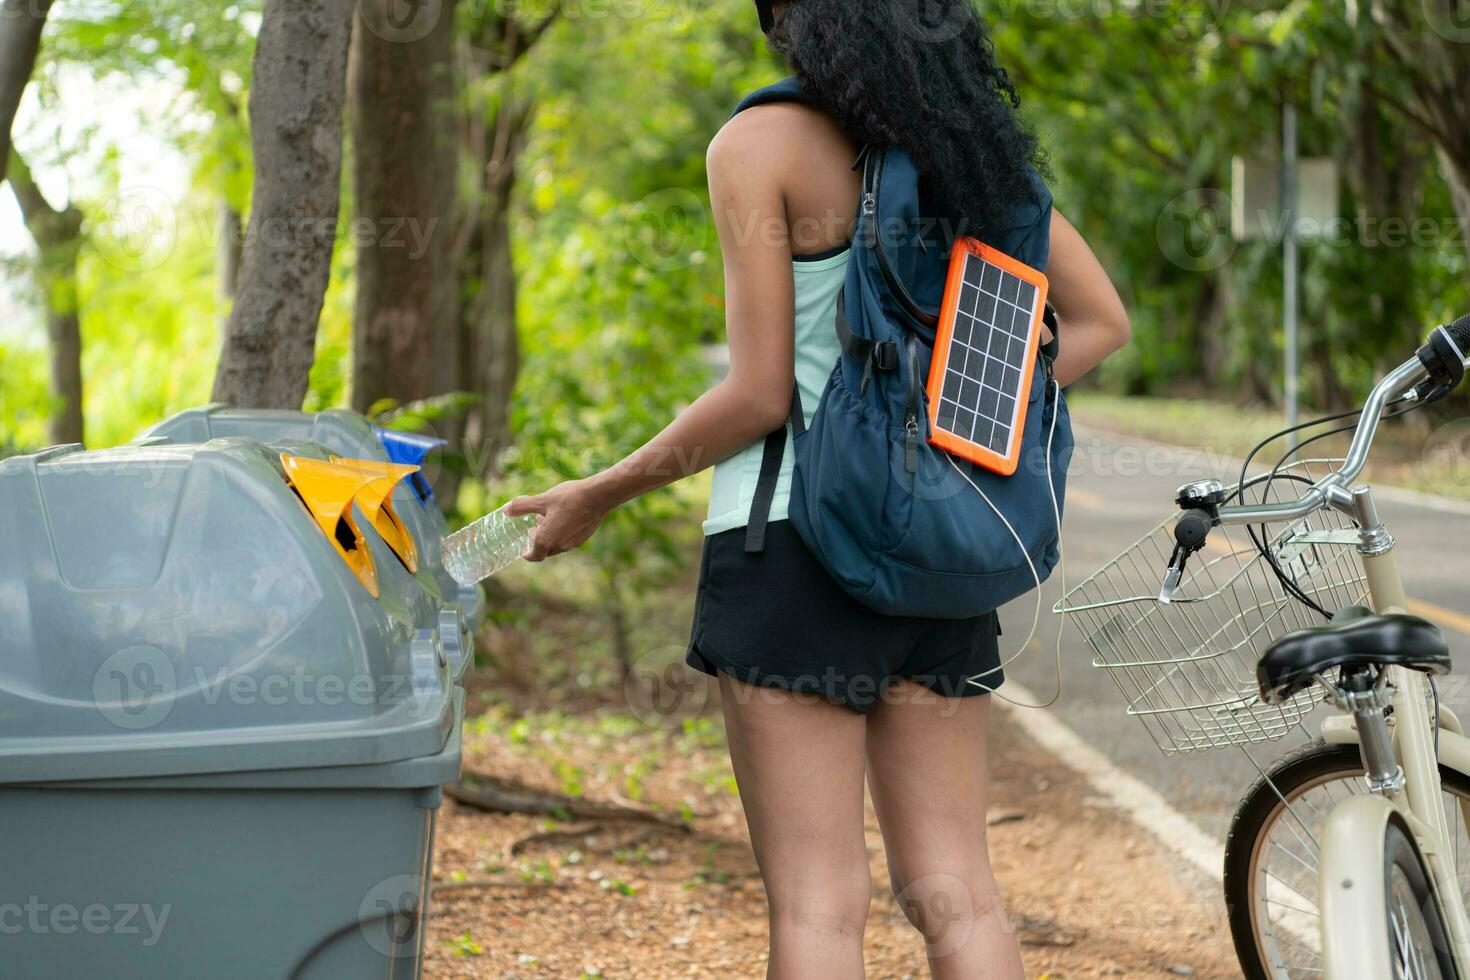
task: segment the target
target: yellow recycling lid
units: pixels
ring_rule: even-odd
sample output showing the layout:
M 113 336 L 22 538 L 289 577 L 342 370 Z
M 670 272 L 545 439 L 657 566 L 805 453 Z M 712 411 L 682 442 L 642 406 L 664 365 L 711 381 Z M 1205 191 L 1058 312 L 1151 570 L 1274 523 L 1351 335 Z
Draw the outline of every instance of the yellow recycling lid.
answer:
M 298 493 L 326 537 L 371 595 L 376 598 L 380 593 L 375 564 L 352 514 L 353 500 L 366 482 L 374 478 L 350 466 L 282 453 L 280 457 L 289 485 Z
M 411 573 L 418 571 L 418 556 L 414 540 L 392 506 L 392 492 L 401 480 L 419 471 L 419 466 L 389 463 L 332 456 L 331 461 L 336 464 L 354 469 L 366 479 L 355 494 L 355 500 L 374 527 Z

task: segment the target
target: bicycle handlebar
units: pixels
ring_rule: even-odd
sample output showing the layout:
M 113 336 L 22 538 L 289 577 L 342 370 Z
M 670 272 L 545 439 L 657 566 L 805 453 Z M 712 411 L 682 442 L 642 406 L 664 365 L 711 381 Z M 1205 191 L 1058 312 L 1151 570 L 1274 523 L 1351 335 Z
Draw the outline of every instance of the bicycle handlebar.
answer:
M 1430 367 L 1417 355 L 1396 368 L 1380 380 L 1367 399 L 1342 466 L 1316 483 L 1296 500 L 1269 504 L 1221 506 L 1218 511 L 1218 523 L 1231 525 L 1293 520 L 1306 516 L 1341 498 L 1345 502 L 1351 485 L 1365 466 L 1384 408 L 1431 377 Z M 1448 337 L 1461 359 L 1460 371 L 1470 364 L 1470 315 L 1465 315 L 1450 325 L 1437 328 Z
M 1470 314 L 1460 318 L 1445 328 L 1454 344 L 1463 355 L 1470 359 Z

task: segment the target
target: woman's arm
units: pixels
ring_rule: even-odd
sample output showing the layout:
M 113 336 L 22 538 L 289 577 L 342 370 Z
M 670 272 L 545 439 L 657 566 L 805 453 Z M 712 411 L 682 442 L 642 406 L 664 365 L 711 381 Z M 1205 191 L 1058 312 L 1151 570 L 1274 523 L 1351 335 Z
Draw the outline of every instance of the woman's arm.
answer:
M 770 114 L 755 111 L 738 115 L 711 142 L 707 161 L 709 188 L 724 260 L 727 331 L 731 366 L 727 377 L 692 404 L 656 437 L 621 461 L 592 477 L 563 483 L 539 495 L 519 498 L 508 504 L 507 513 L 541 515 L 527 558 L 535 562 L 585 544 L 612 509 L 642 494 L 701 471 L 773 431 L 785 421 L 790 410 L 794 380 L 794 288 L 784 200 L 775 168 L 782 164 L 779 147 L 792 141 L 776 138 Z
M 1061 213 L 1054 210 L 1051 227 L 1051 248 L 1047 274 L 1049 285 L 1048 298 L 1058 317 L 1061 343 L 1055 373 L 1060 385 L 1068 385 L 1094 369 L 1109 355 L 1126 344 L 1130 336 L 1129 318 L 1121 300 L 1106 273 L 1086 242 Z

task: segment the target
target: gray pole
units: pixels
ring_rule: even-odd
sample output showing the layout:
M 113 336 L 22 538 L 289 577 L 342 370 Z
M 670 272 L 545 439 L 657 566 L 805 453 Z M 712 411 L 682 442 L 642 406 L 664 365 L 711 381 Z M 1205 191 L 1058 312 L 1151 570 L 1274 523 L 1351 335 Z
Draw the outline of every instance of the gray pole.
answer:
M 1296 106 L 1289 100 L 1284 104 L 1282 126 L 1282 168 L 1281 185 L 1282 193 L 1284 281 L 1283 300 L 1284 330 L 1284 395 L 1287 427 L 1297 425 L 1299 411 L 1298 377 L 1299 255 L 1297 232 L 1297 214 L 1299 194 L 1298 158 L 1299 152 Z M 1293 433 L 1287 445 L 1294 447 L 1298 441 Z

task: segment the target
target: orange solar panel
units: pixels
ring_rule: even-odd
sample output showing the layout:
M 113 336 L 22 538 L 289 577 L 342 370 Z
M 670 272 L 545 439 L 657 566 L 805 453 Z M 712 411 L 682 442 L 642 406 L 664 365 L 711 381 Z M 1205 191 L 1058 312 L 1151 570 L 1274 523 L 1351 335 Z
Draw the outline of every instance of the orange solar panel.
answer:
M 1003 475 L 1013 475 L 1018 465 L 1035 360 L 1044 317 L 1048 285 L 1045 275 L 1009 256 L 972 239 L 960 239 L 954 246 L 928 380 L 930 444 Z

